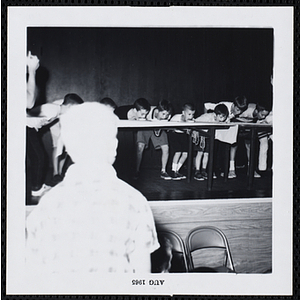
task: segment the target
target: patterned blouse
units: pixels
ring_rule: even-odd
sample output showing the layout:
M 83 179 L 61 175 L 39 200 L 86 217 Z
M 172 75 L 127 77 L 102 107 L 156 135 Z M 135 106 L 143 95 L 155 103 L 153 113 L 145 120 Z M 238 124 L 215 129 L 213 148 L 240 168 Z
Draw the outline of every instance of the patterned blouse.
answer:
M 106 168 L 99 168 L 98 173 L 81 170 L 76 164 L 70 167 L 64 181 L 48 192 L 27 218 L 26 264 L 31 271 L 44 271 L 52 273 L 69 272 L 135 272 L 140 268 L 135 261 L 142 262 L 145 255 L 150 259 L 150 254 L 159 247 L 152 213 L 146 198 L 138 191 L 121 180 L 117 178 L 114 170 L 110 165 Z

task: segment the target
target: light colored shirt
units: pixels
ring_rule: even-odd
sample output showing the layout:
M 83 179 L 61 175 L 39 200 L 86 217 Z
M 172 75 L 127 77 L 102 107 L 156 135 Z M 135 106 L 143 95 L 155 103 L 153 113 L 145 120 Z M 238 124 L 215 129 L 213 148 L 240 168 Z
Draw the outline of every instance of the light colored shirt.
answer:
M 218 104 L 222 104 L 226 105 L 227 108 L 229 113 L 228 118 L 229 119 L 231 119 L 235 117 L 232 113 L 232 108 L 233 102 L 223 101 L 222 102 L 216 103 L 209 102 L 205 103 L 204 104 L 204 112 L 207 112 L 209 110 L 214 110 L 215 108 Z
M 195 122 L 218 122 L 215 119 L 215 113 L 205 113 L 195 119 Z
M 83 170 L 74 163 L 69 169 L 63 182 L 53 188 L 42 198 L 37 206 L 27 218 L 27 230 L 26 263 L 29 271 L 34 272 L 44 271 L 48 273 L 83 272 L 123 272 L 133 273 L 139 269 L 144 256 L 148 256 L 159 247 L 152 213 L 146 198 L 138 191 L 118 178 L 112 166 L 102 166 L 98 168 L 98 172 Z

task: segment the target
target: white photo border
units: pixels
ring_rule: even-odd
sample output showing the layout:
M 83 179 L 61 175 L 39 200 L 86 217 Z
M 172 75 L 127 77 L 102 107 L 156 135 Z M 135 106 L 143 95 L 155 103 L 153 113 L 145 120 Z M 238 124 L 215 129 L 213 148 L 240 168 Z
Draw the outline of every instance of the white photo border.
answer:
M 292 200 L 293 180 L 293 35 L 293 7 L 203 7 L 88 7 L 29 6 L 25 7 L 8 7 L 8 29 L 7 33 L 8 49 L 7 134 L 7 251 L 6 294 L 24 294 L 86 294 L 171 295 L 292 295 L 292 238 L 293 204 Z M 273 105 L 274 123 L 273 127 L 274 142 L 273 217 L 273 274 L 169 274 L 165 275 L 157 274 L 135 276 L 122 274 L 118 275 L 105 274 L 100 280 L 90 275 L 80 278 L 74 277 L 62 278 L 55 276 L 48 278 L 27 278 L 24 269 L 25 179 L 25 140 L 26 84 L 24 77 L 26 70 L 26 37 L 27 27 L 70 27 L 213 27 L 274 28 L 274 71 L 273 84 L 274 88 Z M 165 280 L 165 284 L 158 286 L 131 286 L 131 280 L 140 278 Z

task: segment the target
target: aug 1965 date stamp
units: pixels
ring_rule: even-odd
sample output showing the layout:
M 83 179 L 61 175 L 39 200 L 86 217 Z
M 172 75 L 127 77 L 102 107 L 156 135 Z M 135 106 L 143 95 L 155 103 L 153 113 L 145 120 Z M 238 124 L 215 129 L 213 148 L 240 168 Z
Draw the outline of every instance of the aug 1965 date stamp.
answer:
M 131 284 L 134 285 L 138 286 L 143 285 L 157 285 L 155 286 L 160 285 L 158 286 L 164 285 L 165 281 L 166 280 L 158 279 L 148 279 L 150 280 L 142 279 L 132 279 Z

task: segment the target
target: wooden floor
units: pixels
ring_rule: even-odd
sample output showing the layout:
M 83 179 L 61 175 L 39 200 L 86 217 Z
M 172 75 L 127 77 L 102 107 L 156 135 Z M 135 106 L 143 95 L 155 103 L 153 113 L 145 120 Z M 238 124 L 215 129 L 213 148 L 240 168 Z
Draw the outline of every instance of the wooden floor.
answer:
M 242 169 L 237 169 L 237 178 L 233 179 L 228 179 L 226 183 L 223 178 L 218 178 L 213 180 L 213 186 L 211 191 L 207 191 L 207 181 L 198 181 L 192 178 L 190 183 L 186 180 L 176 181 L 160 179 L 160 172 L 159 168 L 145 168 L 141 170 L 138 180 L 134 180 L 131 173 L 119 174 L 119 177 L 142 192 L 149 201 L 158 200 L 168 201 L 169 200 L 212 199 L 251 198 L 272 198 L 272 171 L 267 172 L 260 178 L 254 178 L 253 189 L 248 189 L 247 185 L 248 181 L 246 170 Z M 184 168 L 182 173 L 187 173 Z

